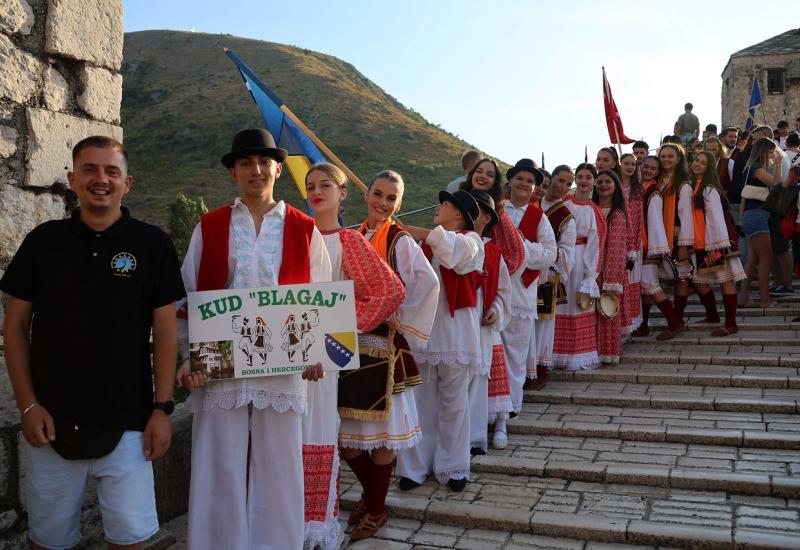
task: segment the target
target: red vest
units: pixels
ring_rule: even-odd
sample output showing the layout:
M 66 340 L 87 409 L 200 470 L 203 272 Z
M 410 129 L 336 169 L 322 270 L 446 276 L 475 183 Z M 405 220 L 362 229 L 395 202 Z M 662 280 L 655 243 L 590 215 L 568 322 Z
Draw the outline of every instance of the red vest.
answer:
M 439 268 L 451 317 L 454 317 L 455 310 L 470 307 L 475 307 L 477 304 L 477 290 L 482 284 L 484 277 L 483 273 L 477 271 L 473 271 L 463 275 L 440 265 Z M 433 254 L 431 247 L 426 243 L 422 243 L 422 249 L 429 262 L 432 261 Z M 470 231 L 461 231 L 462 235 Z
M 543 215 L 543 209 L 530 202 L 521 220 L 518 228 L 526 240 L 530 242 L 538 242 L 538 226 Z M 522 274 L 522 281 L 525 287 L 529 287 L 538 276 L 540 271 L 526 268 Z
M 483 287 L 484 293 L 483 314 L 485 315 L 490 308 L 497 294 L 499 282 L 499 278 L 501 255 L 500 247 L 495 243 L 491 242 L 484 243 L 485 254 L 483 267 L 484 273 Z
M 224 289 L 228 279 L 228 249 L 232 208 L 229 204 L 202 215 L 200 224 L 203 242 L 197 285 L 197 291 Z M 310 244 L 314 228 L 313 219 L 287 204 L 284 224 L 282 257 L 278 280 L 279 285 L 310 283 Z
M 561 230 L 568 221 L 573 218 L 572 212 L 564 201 L 559 201 L 551 206 L 545 213 L 550 223 L 554 233 L 556 241 L 558 242 L 560 238 Z

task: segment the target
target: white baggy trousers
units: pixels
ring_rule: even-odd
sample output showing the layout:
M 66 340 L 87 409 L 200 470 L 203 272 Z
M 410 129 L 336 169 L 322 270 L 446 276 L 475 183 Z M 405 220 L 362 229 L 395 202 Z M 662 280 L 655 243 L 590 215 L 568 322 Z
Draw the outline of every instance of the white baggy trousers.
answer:
M 216 408 L 209 411 L 196 412 L 193 421 L 192 457 L 189 508 L 188 547 L 193 550 L 218 550 L 223 548 L 241 550 L 302 550 L 304 540 L 304 494 L 301 415 L 290 410 L 281 414 L 270 408 L 262 409 L 253 408 L 249 417 L 247 405 L 228 410 Z M 249 483 L 247 473 L 248 429 L 252 431 Z

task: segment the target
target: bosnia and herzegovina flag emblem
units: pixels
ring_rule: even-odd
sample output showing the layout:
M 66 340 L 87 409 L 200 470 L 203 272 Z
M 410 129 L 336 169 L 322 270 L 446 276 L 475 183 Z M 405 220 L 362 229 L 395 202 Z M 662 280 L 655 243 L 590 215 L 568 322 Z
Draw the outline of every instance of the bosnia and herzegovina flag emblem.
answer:
M 330 333 L 325 335 L 325 348 L 328 356 L 338 367 L 343 368 L 350 362 L 354 355 L 357 347 L 357 340 L 355 332 L 340 332 L 336 333 Z

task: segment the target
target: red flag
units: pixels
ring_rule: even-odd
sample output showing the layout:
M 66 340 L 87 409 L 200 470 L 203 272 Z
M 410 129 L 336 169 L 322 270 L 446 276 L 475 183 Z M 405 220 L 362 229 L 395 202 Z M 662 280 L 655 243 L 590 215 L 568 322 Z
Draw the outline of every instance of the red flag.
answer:
M 627 137 L 624 133 L 623 127 L 620 115 L 614 100 L 612 94 L 606 75 L 604 67 L 603 68 L 603 93 L 605 114 L 611 143 L 629 144 L 636 141 Z

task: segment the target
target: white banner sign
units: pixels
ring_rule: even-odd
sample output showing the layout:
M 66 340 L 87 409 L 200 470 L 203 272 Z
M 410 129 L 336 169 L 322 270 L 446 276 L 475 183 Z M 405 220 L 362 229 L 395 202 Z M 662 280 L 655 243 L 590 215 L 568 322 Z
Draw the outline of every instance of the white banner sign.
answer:
M 214 291 L 192 292 L 188 294 L 188 316 L 191 368 L 208 374 L 210 380 L 215 380 L 291 374 L 303 371 L 307 366 L 321 363 L 326 371 L 359 368 L 358 344 L 353 281 L 338 282 L 279 286 L 270 288 L 228 289 Z

